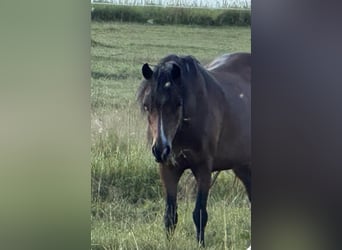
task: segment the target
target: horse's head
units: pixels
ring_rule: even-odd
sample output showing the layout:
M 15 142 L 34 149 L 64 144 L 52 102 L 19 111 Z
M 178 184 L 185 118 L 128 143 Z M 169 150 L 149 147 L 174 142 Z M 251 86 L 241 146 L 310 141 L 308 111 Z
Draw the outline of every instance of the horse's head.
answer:
M 144 79 L 140 87 L 138 96 L 143 112 L 147 113 L 148 123 L 148 133 L 152 140 L 152 152 L 157 162 L 163 163 L 167 161 L 170 157 L 172 149 L 172 143 L 178 129 L 181 124 L 183 112 L 182 106 L 183 104 L 181 80 L 181 67 L 174 61 L 168 61 L 157 65 L 153 71 L 147 63 L 142 66 L 142 72 Z

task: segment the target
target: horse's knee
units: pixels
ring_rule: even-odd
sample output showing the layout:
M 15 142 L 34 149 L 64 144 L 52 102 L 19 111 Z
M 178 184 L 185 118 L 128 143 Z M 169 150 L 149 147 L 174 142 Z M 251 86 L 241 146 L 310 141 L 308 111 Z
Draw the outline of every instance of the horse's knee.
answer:
M 198 231 L 201 229 L 204 229 L 205 225 L 206 226 L 208 219 L 208 214 L 206 210 L 204 209 L 195 209 L 193 212 L 193 220 L 196 226 Z

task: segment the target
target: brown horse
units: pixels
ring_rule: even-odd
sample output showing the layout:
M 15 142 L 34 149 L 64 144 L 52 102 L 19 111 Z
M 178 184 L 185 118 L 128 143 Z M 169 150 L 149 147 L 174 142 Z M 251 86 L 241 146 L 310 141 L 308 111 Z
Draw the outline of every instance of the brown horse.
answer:
M 138 100 L 143 111 L 147 114 L 148 124 L 148 136 L 152 143 L 152 152 L 160 167 L 160 175 L 165 188 L 166 198 L 166 208 L 164 220 L 168 238 L 172 233 L 177 225 L 177 185 L 180 178 L 185 169 L 191 169 L 196 179 L 198 186 L 196 204 L 193 213 L 193 219 L 197 229 L 197 241 L 204 246 L 204 232 L 208 217 L 206 208 L 208 195 L 211 182 L 211 172 L 232 169 L 237 177 L 242 181 L 246 189 L 250 201 L 251 199 L 251 162 L 250 141 L 251 97 L 250 93 L 251 69 L 251 56 L 247 53 L 236 53 L 223 55 L 204 67 L 193 56 L 183 56 L 169 55 L 162 59 L 156 67 L 152 70 L 146 62 L 142 68 L 143 80 L 138 91 Z

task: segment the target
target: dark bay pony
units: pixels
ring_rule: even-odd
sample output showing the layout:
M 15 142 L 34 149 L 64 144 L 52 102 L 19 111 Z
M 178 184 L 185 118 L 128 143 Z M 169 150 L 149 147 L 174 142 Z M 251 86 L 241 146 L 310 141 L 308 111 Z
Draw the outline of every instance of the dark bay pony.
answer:
M 193 212 L 193 220 L 197 229 L 197 241 L 204 246 L 204 233 L 208 218 L 206 207 L 209 190 L 211 183 L 211 172 L 232 169 L 245 186 L 250 201 L 251 199 L 251 154 L 250 150 L 251 90 L 251 56 L 247 53 L 235 53 L 222 55 L 204 67 L 193 56 L 183 56 L 169 55 L 162 59 L 152 70 L 146 62 L 142 68 L 143 80 L 138 91 L 138 100 L 143 111 L 147 114 L 148 126 L 148 136 L 152 144 L 152 152 L 160 167 L 160 175 L 165 188 L 166 198 L 166 208 L 164 220 L 168 238 L 172 235 L 177 223 L 177 185 L 180 178 L 185 169 L 191 169 L 196 179 L 198 188 L 195 208 Z

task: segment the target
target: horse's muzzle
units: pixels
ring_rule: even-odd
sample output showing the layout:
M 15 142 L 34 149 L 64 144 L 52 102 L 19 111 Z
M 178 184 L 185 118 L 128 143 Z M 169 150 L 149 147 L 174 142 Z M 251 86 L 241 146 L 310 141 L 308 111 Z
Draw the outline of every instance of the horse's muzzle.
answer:
M 156 162 L 162 163 L 166 162 L 169 156 L 171 151 L 171 147 L 168 145 L 162 147 L 158 147 L 155 145 L 153 145 L 152 148 L 152 152 L 155 158 Z

